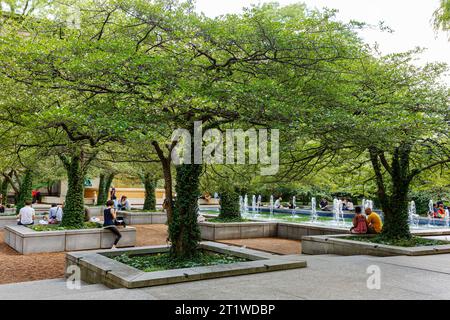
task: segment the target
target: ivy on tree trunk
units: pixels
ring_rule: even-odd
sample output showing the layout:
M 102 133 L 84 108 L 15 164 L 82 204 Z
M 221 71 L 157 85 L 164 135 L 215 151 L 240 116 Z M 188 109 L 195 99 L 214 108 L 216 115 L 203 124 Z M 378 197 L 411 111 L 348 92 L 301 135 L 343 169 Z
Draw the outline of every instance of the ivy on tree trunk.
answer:
M 68 184 L 68 188 L 63 213 L 63 219 L 61 225 L 65 227 L 79 228 L 83 226 L 84 220 L 84 185 L 85 173 L 82 164 L 82 156 L 78 155 L 75 155 L 69 158 L 64 158 L 63 162 L 67 172 Z
M 110 187 L 114 178 L 114 173 L 110 173 L 106 174 L 101 174 L 100 177 L 98 192 L 97 199 L 97 205 L 105 205 L 106 201 L 108 200 Z
M 20 184 L 20 191 L 17 197 L 17 199 L 16 212 L 19 213 L 20 209 L 24 207 L 27 200 L 32 200 L 32 171 L 30 170 L 26 170 L 23 178 Z
M 143 176 L 143 182 L 145 189 L 145 199 L 144 203 L 143 210 L 150 211 L 155 211 L 156 209 L 156 204 L 155 191 L 157 180 L 149 173 L 145 173 Z
M 176 191 L 177 197 L 175 201 L 172 221 L 169 226 L 169 238 L 172 243 L 170 253 L 173 258 L 182 259 L 189 259 L 196 255 L 198 244 L 201 239 L 200 231 L 197 222 L 199 187 L 199 180 L 202 169 L 202 165 L 192 164 L 181 164 L 176 167 Z
M 407 239 L 411 238 L 408 217 L 408 194 L 411 180 L 414 175 L 409 172 L 409 167 L 411 146 L 407 144 L 403 144 L 394 150 L 391 165 L 386 161 L 381 151 L 371 147 L 370 154 L 371 161 L 376 176 L 377 190 L 378 197 L 380 201 L 384 215 L 384 222 L 382 236 L 389 240 L 398 239 Z M 392 189 L 389 194 L 384 178 L 386 177 L 391 180 Z M 387 173 L 386 175 L 383 174 L 382 165 L 386 169 Z
M 4 205 L 8 204 L 7 203 L 8 191 L 8 182 L 7 178 L 4 178 L 2 181 L 0 189 L 0 195 L 1 193 L 3 197 L 2 198 L 1 204 Z

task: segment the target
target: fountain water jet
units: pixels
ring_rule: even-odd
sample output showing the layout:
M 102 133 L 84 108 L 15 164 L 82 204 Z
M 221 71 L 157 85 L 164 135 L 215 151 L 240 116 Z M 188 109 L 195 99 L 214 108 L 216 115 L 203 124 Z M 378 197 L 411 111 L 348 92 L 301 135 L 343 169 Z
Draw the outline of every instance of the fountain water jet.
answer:
M 318 220 L 318 216 L 316 208 L 316 198 L 314 197 L 312 197 L 311 202 L 311 218 L 310 222 L 313 223 L 317 222 Z

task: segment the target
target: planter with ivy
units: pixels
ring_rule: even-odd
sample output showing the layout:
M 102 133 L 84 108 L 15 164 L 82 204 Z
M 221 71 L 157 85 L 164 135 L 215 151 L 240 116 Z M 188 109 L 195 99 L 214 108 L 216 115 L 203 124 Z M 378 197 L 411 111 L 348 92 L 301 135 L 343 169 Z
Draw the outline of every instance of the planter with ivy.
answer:
M 379 256 L 383 257 L 388 256 L 397 256 L 401 255 L 412 256 L 418 256 L 439 254 L 450 253 L 450 242 L 438 239 L 436 236 L 424 237 L 416 235 L 407 240 L 402 238 L 395 240 L 390 239 L 385 241 L 381 236 L 367 235 L 326 235 L 324 236 L 307 236 L 302 238 L 302 253 L 314 255 L 327 254 L 332 254 L 348 256 L 349 255 L 364 255 Z
M 76 265 L 81 269 L 81 280 L 90 284 L 100 283 L 112 288 L 139 288 L 193 281 L 258 273 L 293 269 L 306 267 L 306 263 L 300 255 L 293 255 L 288 258 L 259 251 L 210 242 L 200 242 L 196 249 L 198 254 L 188 259 L 175 259 L 169 255 L 170 248 L 166 246 L 159 246 L 101 251 L 93 253 L 79 252 L 67 253 L 66 258 L 66 266 Z
M 6 226 L 4 230 L 4 239 L 5 243 L 18 252 L 22 254 L 57 252 L 87 250 L 107 249 L 112 247 L 114 240 L 113 234 L 108 230 L 103 229 L 100 224 L 90 223 L 85 223 L 81 229 L 73 229 L 56 225 L 47 225 L 43 226 L 37 225 L 32 227 L 18 226 Z M 131 226 L 126 228 L 119 228 L 122 235 L 117 247 L 131 247 L 135 246 L 136 240 L 136 229 Z

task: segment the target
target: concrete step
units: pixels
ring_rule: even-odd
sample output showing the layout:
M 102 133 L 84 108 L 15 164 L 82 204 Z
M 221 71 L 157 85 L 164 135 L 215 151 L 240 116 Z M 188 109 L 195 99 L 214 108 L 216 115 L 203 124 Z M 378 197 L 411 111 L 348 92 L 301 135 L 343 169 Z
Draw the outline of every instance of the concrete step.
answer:
M 89 293 L 96 294 L 101 297 L 102 293 L 103 292 L 111 290 L 102 284 L 93 284 L 93 285 L 82 283 L 80 289 L 68 289 L 66 283 L 65 279 L 50 279 L 52 280 L 46 280 L 2 285 L 0 285 L 0 300 L 13 300 L 17 299 L 24 300 L 34 300 L 69 299 L 73 296 Z

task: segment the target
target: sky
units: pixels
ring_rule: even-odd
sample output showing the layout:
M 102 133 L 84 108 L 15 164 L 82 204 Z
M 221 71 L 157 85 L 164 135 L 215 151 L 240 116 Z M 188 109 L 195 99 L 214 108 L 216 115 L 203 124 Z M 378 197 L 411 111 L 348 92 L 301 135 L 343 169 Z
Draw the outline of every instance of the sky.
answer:
M 450 40 L 448 34 L 441 32 L 435 32 L 432 25 L 433 12 L 439 7 L 440 0 L 302 0 L 277 0 L 282 5 L 286 5 L 299 2 L 303 2 L 310 8 L 322 9 L 323 7 L 340 10 L 336 17 L 344 21 L 355 20 L 377 25 L 381 21 L 394 30 L 393 33 L 382 32 L 372 29 L 361 31 L 361 37 L 369 44 L 378 44 L 380 51 L 384 54 L 407 51 L 418 47 L 427 48 L 425 52 L 421 54 L 419 59 L 416 63 L 421 65 L 425 63 L 438 61 L 450 64 Z M 197 10 L 208 16 L 212 17 L 228 13 L 239 13 L 243 7 L 249 7 L 253 4 L 268 2 L 274 2 L 269 0 L 197 0 Z M 450 75 L 444 80 L 450 84 Z

